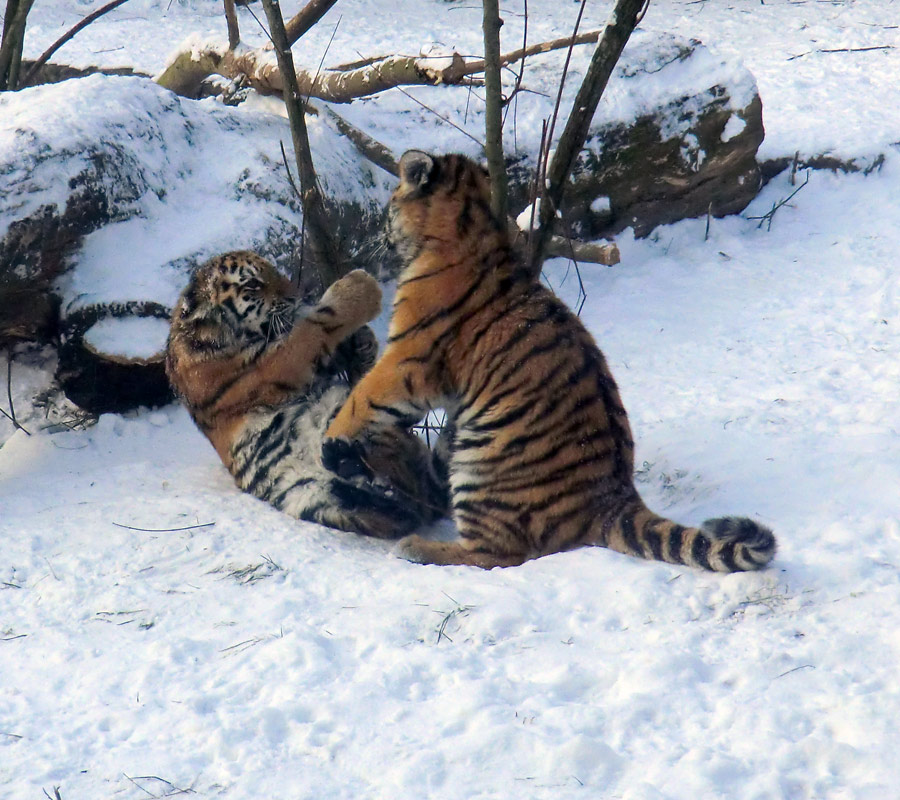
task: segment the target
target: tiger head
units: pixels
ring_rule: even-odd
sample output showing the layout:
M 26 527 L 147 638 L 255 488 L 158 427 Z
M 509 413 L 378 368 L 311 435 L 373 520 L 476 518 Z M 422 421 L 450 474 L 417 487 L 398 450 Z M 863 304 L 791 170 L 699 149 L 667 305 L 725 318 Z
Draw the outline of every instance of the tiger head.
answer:
M 199 268 L 182 294 L 173 314 L 172 336 L 183 333 L 198 350 L 218 351 L 271 342 L 283 337 L 292 327 L 298 303 L 295 290 L 290 281 L 279 273 L 269 262 L 249 251 L 236 251 L 211 259 Z
M 441 244 L 457 243 L 470 238 L 477 240 L 490 233 L 503 235 L 505 228 L 491 213 L 491 190 L 487 170 L 463 155 L 455 154 L 435 156 L 411 149 L 402 156 L 399 163 L 400 183 L 391 198 L 388 209 L 387 242 L 399 255 L 405 267 L 425 249 L 432 246 L 440 248 Z

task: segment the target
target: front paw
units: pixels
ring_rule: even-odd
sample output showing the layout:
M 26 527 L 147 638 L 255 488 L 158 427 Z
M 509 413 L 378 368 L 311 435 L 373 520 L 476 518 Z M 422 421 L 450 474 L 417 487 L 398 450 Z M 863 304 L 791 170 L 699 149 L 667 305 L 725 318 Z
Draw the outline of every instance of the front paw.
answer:
M 349 440 L 343 437 L 327 438 L 323 439 L 321 454 L 323 466 L 327 469 L 341 477 L 348 480 L 360 476 L 369 479 L 373 477 L 371 471 L 365 462 L 363 446 L 358 442 Z
M 367 322 L 377 316 L 381 309 L 382 291 L 377 281 L 362 269 L 352 271 L 332 284 L 323 297 L 321 301 L 323 305 L 330 305 L 357 320 L 360 324 Z

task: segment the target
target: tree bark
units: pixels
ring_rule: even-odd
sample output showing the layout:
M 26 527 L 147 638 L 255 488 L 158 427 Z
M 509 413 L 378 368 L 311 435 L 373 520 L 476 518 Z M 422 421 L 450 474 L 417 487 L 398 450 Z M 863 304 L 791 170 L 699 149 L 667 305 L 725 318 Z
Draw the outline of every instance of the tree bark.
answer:
M 540 224 L 531 241 L 530 267 L 533 275 L 539 275 L 562 196 L 577 155 L 584 144 L 599 101 L 624 47 L 637 24 L 642 10 L 648 0 L 617 0 L 615 8 L 604 30 L 575 99 L 568 121 L 557 145 L 547 173 L 547 188 L 541 185 Z
M 289 47 L 293 45 L 311 28 L 336 4 L 337 0 L 310 0 L 305 7 L 286 23 L 285 28 L 286 39 Z
M 22 48 L 27 17 L 34 0 L 7 0 L 6 15 L 0 51 L 0 90 L 15 90 L 22 53 Z
M 486 138 L 485 147 L 491 184 L 491 208 L 497 219 L 504 220 L 507 216 L 507 178 L 502 136 L 503 130 L 503 104 L 500 68 L 500 32 L 503 22 L 499 15 L 499 0 L 483 0 L 484 69 L 486 102 L 485 125 Z
M 262 0 L 281 74 L 285 76 L 283 96 L 287 108 L 301 189 L 301 196 L 305 225 L 315 263 L 325 289 L 348 271 L 348 260 L 340 253 L 336 243 L 329 231 L 328 217 L 323 198 L 319 189 L 312 158 L 305 121 L 304 105 L 297 82 L 291 53 L 286 34 L 278 0 Z
M 229 50 L 234 50 L 240 42 L 240 33 L 235 4 L 235 0 L 224 0 L 224 11 L 228 34 L 228 44 Z

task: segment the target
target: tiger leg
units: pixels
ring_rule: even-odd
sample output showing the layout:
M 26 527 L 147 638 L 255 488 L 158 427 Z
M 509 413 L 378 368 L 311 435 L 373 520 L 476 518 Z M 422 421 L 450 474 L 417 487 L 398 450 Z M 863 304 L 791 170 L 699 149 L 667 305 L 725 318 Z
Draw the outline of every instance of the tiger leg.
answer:
M 396 425 L 408 428 L 423 418 L 433 401 L 438 401 L 441 397 L 440 388 L 429 378 L 425 369 L 421 364 L 410 358 L 404 349 L 396 346 L 388 346 L 382 356 L 354 388 L 343 406 L 326 431 L 326 440 L 340 437 L 348 441 L 359 439 L 367 427 L 381 425 Z
M 334 283 L 307 316 L 297 322 L 285 340 L 267 350 L 250 369 L 246 370 L 211 402 L 203 396 L 195 399 L 217 413 L 228 413 L 233 410 L 243 411 L 245 406 L 275 405 L 284 401 L 286 394 L 292 394 L 309 384 L 321 359 L 330 355 L 341 341 L 374 317 L 380 309 L 381 291 L 376 280 L 361 270 L 355 270 Z M 214 375 L 223 371 L 239 372 L 240 368 L 234 364 L 211 361 L 195 366 L 199 384 L 219 385 Z M 209 378 L 203 379 L 203 372 L 211 373 Z
M 526 554 L 499 554 L 479 549 L 476 540 L 460 539 L 448 542 L 427 539 L 415 534 L 401 539 L 395 547 L 395 552 L 403 558 L 416 563 L 442 565 L 468 565 L 488 569 L 495 567 L 503 567 L 518 566 L 530 558 Z

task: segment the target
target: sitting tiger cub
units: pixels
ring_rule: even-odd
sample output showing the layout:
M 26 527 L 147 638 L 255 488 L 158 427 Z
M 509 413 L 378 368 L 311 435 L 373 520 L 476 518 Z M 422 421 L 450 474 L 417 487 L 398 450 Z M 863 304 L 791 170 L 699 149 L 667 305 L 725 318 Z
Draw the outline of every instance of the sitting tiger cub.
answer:
M 388 345 L 375 366 L 361 379 L 328 429 L 323 446 L 323 463 L 346 474 L 360 466 L 356 454 L 374 432 L 398 424 L 409 425 L 432 407 L 445 407 L 453 430 L 449 468 L 453 514 L 461 538 L 453 542 L 433 541 L 415 535 L 402 539 L 397 548 L 408 559 L 424 563 L 473 565 L 485 568 L 518 565 L 528 559 L 584 545 L 604 546 L 630 555 L 725 572 L 762 569 L 775 555 L 775 538 L 770 530 L 746 518 L 709 519 L 700 529 L 684 527 L 648 511 L 633 485 L 633 439 L 619 392 L 602 354 L 576 315 L 528 274 L 512 250 L 505 225 L 491 214 L 487 172 L 461 155 L 433 156 L 410 150 L 400 160 L 400 183 L 389 203 L 388 238 L 404 262 L 394 303 Z
M 372 444 L 364 456 L 382 478 L 381 482 L 344 479 L 324 469 L 319 458 L 324 428 L 346 398 L 350 388 L 341 371 L 357 377 L 374 362 L 378 346 L 370 329 L 364 326 L 380 310 L 381 292 L 376 280 L 358 269 L 333 284 L 315 307 L 300 304 L 289 281 L 257 254 L 241 251 L 215 257 L 199 268 L 179 299 L 172 317 L 166 360 L 167 376 L 200 429 L 209 439 L 239 487 L 292 516 L 336 528 L 385 538 L 400 536 L 444 513 L 447 499 L 426 446 L 412 433 L 395 428 Z

